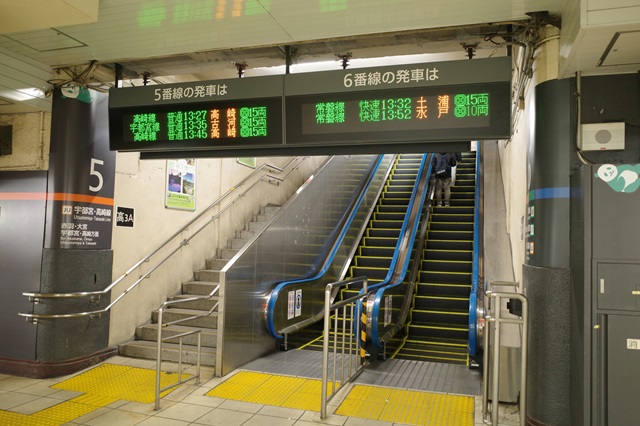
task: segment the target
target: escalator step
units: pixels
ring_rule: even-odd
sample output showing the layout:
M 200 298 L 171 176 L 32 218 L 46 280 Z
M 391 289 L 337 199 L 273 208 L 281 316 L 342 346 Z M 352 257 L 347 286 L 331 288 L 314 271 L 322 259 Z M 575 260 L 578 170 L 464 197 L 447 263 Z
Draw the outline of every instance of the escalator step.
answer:
M 399 192 L 412 193 L 414 187 L 413 185 L 401 184 L 391 184 L 393 185 L 389 185 L 386 189 L 386 193 L 393 192 Z
M 454 232 L 463 231 L 473 231 L 473 223 L 455 222 L 431 222 L 428 230 L 439 231 L 456 231 Z
M 388 269 L 392 261 L 392 257 L 374 257 L 366 256 L 368 257 L 360 256 L 355 256 L 354 261 L 356 267 L 361 268 L 380 268 L 382 269 L 387 268 Z
M 439 209 L 448 209 L 452 207 L 474 207 L 475 205 L 475 198 L 471 197 L 472 198 L 453 198 L 453 196 L 450 200 L 451 204 L 449 207 L 437 206 L 435 206 L 435 200 L 432 204 L 436 210 Z
M 433 215 L 468 215 L 473 218 L 474 213 L 475 213 L 473 205 L 468 206 L 460 205 L 454 205 L 456 204 L 446 207 L 438 206 L 434 206 Z
M 468 312 L 456 312 L 432 310 L 424 310 L 414 309 L 411 314 L 411 325 L 425 325 L 446 324 L 447 326 L 464 327 L 468 327 Z
M 379 228 L 372 228 L 366 230 L 366 235 L 370 237 L 378 237 L 393 238 L 397 239 L 399 234 L 399 229 Z
M 471 284 L 462 284 L 458 285 L 454 284 L 438 283 L 424 283 L 420 282 L 417 287 L 417 296 L 427 296 L 450 297 L 468 298 L 471 290 Z
M 435 260 L 458 261 L 464 261 L 471 262 L 473 259 L 473 252 L 470 250 L 444 250 L 428 249 L 424 251 L 423 258 L 429 260 Z
M 394 247 L 397 243 L 397 238 L 387 237 L 363 237 L 363 247 Z
M 386 192 L 384 195 L 384 200 L 390 199 L 394 200 L 403 199 L 407 200 L 407 204 L 411 197 L 411 192 L 402 191 L 398 191 L 396 192 Z
M 459 192 L 455 192 L 455 199 L 475 199 L 475 192 L 471 191 L 472 192 L 463 191 L 465 192 L 461 191 Z M 453 190 L 452 192 L 452 198 L 453 196 Z
M 471 241 L 473 241 L 473 231 L 461 231 L 453 232 L 446 230 L 429 230 L 427 242 L 434 240 L 442 241 L 443 240 Z
M 428 238 L 426 241 L 426 250 L 448 250 L 471 251 L 472 253 L 473 247 L 473 240 L 466 240 L 462 239 L 456 240 L 449 240 L 435 239 L 435 235 L 434 238 Z
M 372 229 L 393 229 L 399 231 L 402 227 L 403 222 L 395 220 L 376 220 L 374 219 L 369 221 L 369 227 Z
M 397 206 L 401 205 L 404 206 L 406 212 L 406 207 L 409 203 L 411 198 L 407 197 L 405 198 L 384 198 L 380 200 L 379 201 L 379 205 L 386 206 L 392 205 L 393 206 Z
M 353 265 L 350 269 L 352 277 L 365 276 L 370 279 L 375 279 L 384 280 L 389 270 L 388 267 L 384 268 L 369 268 L 354 266 Z
M 432 222 L 460 222 L 467 223 L 469 222 L 473 223 L 474 219 L 473 213 L 469 214 L 454 213 L 451 209 L 438 209 L 438 211 L 432 214 Z
M 409 338 L 418 340 L 419 339 L 444 338 L 451 339 L 468 340 L 468 328 L 464 327 L 449 325 L 417 325 L 409 324 L 408 328 L 409 332 Z
M 404 219 L 406 214 L 406 207 L 404 212 L 374 212 L 373 214 L 373 218 L 374 220 L 397 221 L 401 223 L 405 220 Z
M 425 283 L 459 284 L 466 285 L 470 285 L 471 281 L 471 273 L 459 272 L 446 272 L 424 271 L 420 271 L 420 282 Z
M 432 296 L 417 296 L 414 297 L 414 308 L 420 309 L 449 310 L 459 312 L 468 312 L 469 306 L 469 297 L 454 297 Z
M 393 246 L 382 247 L 380 246 L 362 246 L 358 249 L 361 256 L 387 257 L 390 258 L 392 257 L 395 251 L 395 245 Z M 395 240 L 392 239 L 388 239 L 387 242 L 395 244 Z
M 378 205 L 376 208 L 376 212 L 381 213 L 401 213 L 404 215 L 406 212 L 407 205 L 393 204 L 389 204 L 387 205 Z
M 446 272 L 466 272 L 471 274 L 472 270 L 472 261 L 463 261 L 437 260 L 425 259 L 427 260 L 422 260 L 421 267 L 422 271 L 425 272 L 441 273 Z

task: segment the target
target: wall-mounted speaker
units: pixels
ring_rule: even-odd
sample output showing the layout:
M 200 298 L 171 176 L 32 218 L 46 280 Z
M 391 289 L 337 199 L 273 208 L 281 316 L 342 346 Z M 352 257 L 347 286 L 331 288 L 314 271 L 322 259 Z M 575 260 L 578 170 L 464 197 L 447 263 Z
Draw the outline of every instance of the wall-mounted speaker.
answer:
M 578 149 L 585 151 L 618 150 L 623 150 L 625 147 L 625 122 L 611 122 L 607 123 L 581 124 L 581 131 L 582 135 L 578 142 Z

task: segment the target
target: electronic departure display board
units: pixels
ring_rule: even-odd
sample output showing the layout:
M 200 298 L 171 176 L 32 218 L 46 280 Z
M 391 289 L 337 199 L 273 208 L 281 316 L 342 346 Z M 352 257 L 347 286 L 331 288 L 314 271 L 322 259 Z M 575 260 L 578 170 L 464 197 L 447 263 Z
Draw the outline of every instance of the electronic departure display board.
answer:
M 229 81 L 148 87 L 128 89 L 115 89 L 110 92 L 110 142 L 111 150 L 132 151 L 185 150 L 216 149 L 274 146 L 283 145 L 282 111 L 283 107 L 281 78 L 275 80 L 267 78 L 268 86 L 260 90 L 255 88 L 256 82 L 246 84 L 254 90 L 239 86 L 236 80 Z
M 287 125 L 287 145 L 320 143 L 331 144 L 364 141 L 368 143 L 394 141 L 439 141 L 508 137 L 510 131 L 509 108 L 510 84 L 490 84 L 459 86 L 421 87 L 387 90 L 314 95 L 288 96 L 286 105 Z
M 117 149 L 139 151 L 165 149 L 206 149 L 221 147 L 279 145 L 283 144 L 282 127 L 282 101 L 279 97 L 256 100 L 216 102 L 189 105 L 174 105 L 151 108 L 128 108 L 119 110 L 117 116 L 111 118 L 111 140 L 118 139 Z
M 109 109 L 111 150 L 152 152 L 201 150 L 239 154 L 239 150 L 246 150 L 245 156 L 257 152 L 263 155 L 270 149 L 275 156 L 312 150 L 315 156 L 326 145 L 328 155 L 337 147 L 369 146 L 378 153 L 388 145 L 387 152 L 396 152 L 393 147 L 417 143 L 459 142 L 480 139 L 503 139 L 511 137 L 511 57 L 433 63 L 409 64 L 370 68 L 186 83 L 110 90 Z

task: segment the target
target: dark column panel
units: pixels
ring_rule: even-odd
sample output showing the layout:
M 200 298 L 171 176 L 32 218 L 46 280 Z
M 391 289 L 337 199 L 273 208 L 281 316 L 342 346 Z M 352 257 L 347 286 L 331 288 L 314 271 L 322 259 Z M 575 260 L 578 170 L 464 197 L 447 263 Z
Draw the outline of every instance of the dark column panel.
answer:
M 570 392 L 569 325 L 570 314 L 569 303 L 569 284 L 570 274 L 569 269 L 540 268 L 535 266 L 523 265 L 523 281 L 527 283 L 526 294 L 529 304 L 529 325 L 527 383 L 527 421 L 534 425 L 572 425 L 569 408 Z
M 569 330 L 570 308 L 569 294 L 570 272 L 569 266 L 570 198 L 570 157 L 575 139 L 575 84 L 573 80 L 551 80 L 536 86 L 534 132 L 531 138 L 527 161 L 528 190 L 526 262 L 523 275 L 524 291 L 529 300 L 529 363 L 527 367 L 527 419 L 532 425 L 571 425 L 569 408 L 570 370 L 570 349 Z
M 31 304 L 26 297 L 22 296 L 23 292 L 37 291 L 39 287 L 44 229 L 45 203 L 44 194 L 46 190 L 47 172 L 0 172 L 0 325 L 0 371 L 3 370 L 1 358 L 34 361 L 36 352 L 35 345 L 36 328 L 17 314 L 21 312 L 31 312 Z

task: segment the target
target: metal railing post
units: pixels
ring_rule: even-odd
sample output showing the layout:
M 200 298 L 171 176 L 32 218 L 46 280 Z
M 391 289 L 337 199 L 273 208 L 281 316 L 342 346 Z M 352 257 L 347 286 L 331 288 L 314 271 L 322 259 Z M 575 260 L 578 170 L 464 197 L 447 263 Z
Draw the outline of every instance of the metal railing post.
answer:
M 157 412 L 160 408 L 160 396 L 161 364 L 162 340 L 163 314 L 164 309 L 162 305 L 158 311 L 158 323 L 157 341 L 156 364 L 156 375 L 155 398 L 155 409 Z
M 358 359 L 362 348 L 360 336 L 360 320 L 357 307 L 368 296 L 366 277 L 357 277 L 349 280 L 328 284 L 325 289 L 323 350 L 322 363 L 321 418 L 326 419 L 326 409 L 328 401 L 344 386 L 356 378 L 362 371 L 364 367 L 364 358 L 360 361 L 356 367 L 352 369 L 354 356 Z M 362 283 L 363 289 L 361 293 L 339 302 L 331 303 L 331 296 L 335 288 Z M 331 376 L 331 393 L 328 392 L 329 372 L 329 353 L 332 349 L 333 361 Z M 333 331 L 333 347 L 330 349 L 331 331 L 331 312 L 335 312 Z M 336 385 L 338 355 L 341 359 L 339 386 Z M 343 334 L 339 340 L 338 332 Z M 350 323 L 346 320 L 350 314 Z M 340 318 L 343 322 L 340 328 Z
M 486 375 L 482 388 L 482 411 L 483 423 L 498 426 L 504 425 L 499 422 L 500 354 L 501 324 L 515 324 L 520 326 L 522 331 L 521 337 L 520 387 L 519 404 L 519 425 L 525 426 L 526 412 L 526 384 L 527 378 L 526 373 L 528 357 L 528 300 L 523 294 L 514 292 L 503 292 L 487 291 L 485 295 L 486 327 L 483 338 L 484 344 L 483 368 Z M 504 317 L 502 303 L 504 299 L 521 301 L 522 307 L 522 315 L 518 317 Z M 488 402 L 490 397 L 492 402 L 490 417 Z M 489 377 L 491 377 L 491 393 L 489 396 Z M 491 339 L 493 341 L 493 345 L 489 351 Z M 508 285 L 500 281 L 500 285 Z

